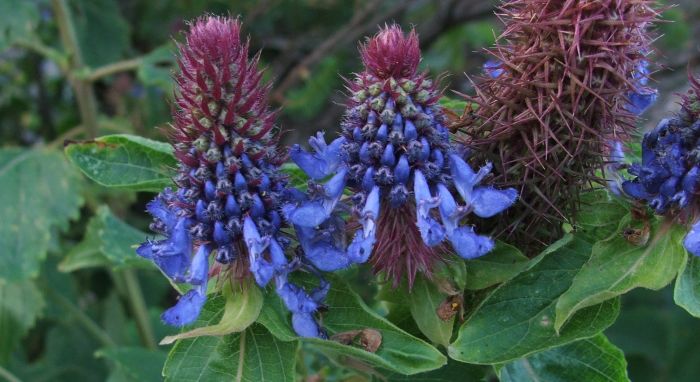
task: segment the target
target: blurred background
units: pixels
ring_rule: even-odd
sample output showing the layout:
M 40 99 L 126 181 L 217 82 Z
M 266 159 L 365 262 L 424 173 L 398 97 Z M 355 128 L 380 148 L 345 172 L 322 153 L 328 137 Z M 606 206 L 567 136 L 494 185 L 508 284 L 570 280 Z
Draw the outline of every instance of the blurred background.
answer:
M 144 240 L 149 220 L 142 209 L 153 194 L 107 190 L 87 181 L 67 164 L 60 164 L 60 150 L 65 139 L 85 139 L 111 133 L 130 133 L 165 141 L 163 130 L 170 121 L 174 41 L 180 40 L 188 21 L 204 14 L 240 15 L 254 51 L 261 49 L 267 80 L 274 82 L 270 103 L 280 110 L 278 125 L 286 132 L 283 143 L 300 142 L 316 130 L 336 131 L 343 109 L 343 78 L 361 69 L 356 45 L 386 23 L 395 22 L 418 31 L 424 56 L 422 66 L 435 75 L 448 73 L 443 86 L 467 94 L 471 89 L 466 74 L 477 74 L 486 58 L 480 50 L 492 44 L 501 26 L 494 12 L 495 0 L 394 1 L 288 0 L 239 1 L 207 0 L 0 0 L 0 165 L 0 266 L 9 269 L 22 259 L 31 257 L 25 277 L 0 277 L 0 379 L 38 381 L 157 380 L 167 348 L 142 353 L 137 358 L 151 373 L 132 375 L 123 367 L 125 354 L 104 350 L 115 344 L 155 350 L 155 341 L 169 332 L 158 321 L 158 314 L 177 297 L 163 277 L 147 265 L 131 262 L 132 244 Z M 621 319 L 607 333 L 627 354 L 633 381 L 694 381 L 700 369 L 700 324 L 674 305 L 667 291 L 663 293 L 635 292 L 625 297 Z M 678 0 L 659 4 L 667 9 L 657 28 L 657 72 L 652 76 L 661 95 L 658 103 L 644 115 L 649 126 L 676 109 L 674 94 L 686 90 L 687 69 L 700 74 L 700 1 Z M 42 148 L 45 162 L 30 163 L 11 178 L 7 170 L 20 153 L 31 149 Z M 30 212 L 32 200 L 48 198 L 42 211 L 54 212 L 40 224 Z M 305 361 L 311 371 L 329 380 L 345 380 L 314 360 Z M 24 236 L 36 246 L 27 251 L 9 244 Z M 18 206 L 17 193 L 29 198 L 30 202 Z M 115 231 L 123 236 L 109 237 Z

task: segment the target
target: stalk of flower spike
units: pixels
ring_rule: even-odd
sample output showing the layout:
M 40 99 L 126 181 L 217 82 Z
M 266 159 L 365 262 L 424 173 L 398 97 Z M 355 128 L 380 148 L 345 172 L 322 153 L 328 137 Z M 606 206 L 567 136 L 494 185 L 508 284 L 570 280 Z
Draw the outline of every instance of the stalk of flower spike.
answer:
M 467 165 L 457 149 L 451 145 L 441 108 L 436 104 L 440 94 L 434 82 L 417 70 L 421 58 L 417 36 L 413 30 L 406 36 L 397 25 L 386 27 L 359 48 L 365 69 L 348 84 L 350 95 L 340 137 L 327 144 L 321 132 L 308 141 L 315 152 L 306 152 L 297 145 L 291 148 L 290 156 L 312 179 L 308 194 L 299 196 L 297 202 L 284 207 L 285 213 L 296 228 L 309 260 L 321 269 L 328 270 L 370 260 L 376 272 L 383 273 L 397 285 L 405 273 L 410 287 L 418 271 L 430 275 L 433 266 L 447 250 L 444 242 L 450 242 L 453 250 L 462 258 L 469 259 L 483 255 L 495 246 L 489 237 L 476 234 L 471 226 L 462 225 L 462 220 L 471 213 L 484 217 L 494 216 L 512 204 L 518 196 L 514 189 L 500 190 L 480 184 L 492 168 L 488 163 L 476 173 Z M 342 192 L 346 185 L 351 189 L 354 215 L 360 225 L 346 249 L 342 217 Z M 316 182 L 334 174 L 323 186 Z M 457 204 L 460 197 L 464 204 Z
M 261 83 L 262 72 L 257 69 L 258 56 L 248 59 L 248 42 L 241 41 L 239 20 L 228 18 L 208 17 L 197 20 L 191 27 L 184 44 L 178 46 L 180 71 L 176 76 L 174 125 L 170 135 L 179 164 L 175 190 L 165 189 L 146 208 L 154 218 L 151 229 L 166 238 L 144 243 L 137 250 L 137 254 L 154 261 L 164 274 L 175 282 L 192 284 L 193 288 L 161 316 L 170 325 L 180 326 L 194 322 L 206 300 L 208 276 L 230 277 L 233 283 L 252 276 L 257 284 L 263 288 L 273 279 L 277 292 L 291 312 L 293 325 L 298 334 L 304 336 L 318 336 L 323 334 L 313 316 L 328 289 L 324 281 L 320 290 L 309 293 L 288 282 L 287 275 L 304 264 L 299 260 L 288 261 L 284 251 L 291 241 L 279 230 L 285 225 L 279 210 L 288 193 L 285 179 L 277 169 L 284 158 L 277 149 L 278 132 L 274 125 L 274 116 L 266 102 L 269 86 Z M 214 261 L 210 270 L 210 259 L 213 255 Z
M 642 162 L 633 164 L 627 171 L 636 177 L 622 183 L 622 189 L 626 195 L 648 204 L 657 214 L 668 216 L 681 222 L 695 222 L 684 240 L 685 247 L 693 255 L 700 256 L 700 195 L 700 82 L 690 76 L 691 89 L 682 99 L 680 112 L 676 117 L 664 119 L 651 131 L 644 135 L 642 143 Z
M 486 77 L 476 85 L 476 96 L 470 99 L 478 106 L 456 124 L 465 142 L 476 149 L 475 160 L 492 160 L 495 164 L 495 183 L 502 186 L 517 186 L 522 199 L 517 208 L 508 211 L 509 219 L 500 219 L 498 230 L 510 234 L 521 247 L 531 246 L 533 250 L 560 236 L 561 221 L 575 221 L 579 192 L 598 182 L 616 142 L 626 139 L 635 122 L 635 115 L 655 99 L 655 91 L 646 87 L 647 68 L 645 52 L 649 52 L 647 28 L 657 15 L 651 1 L 623 0 L 586 1 L 510 0 L 500 7 L 500 15 L 506 26 L 495 48 L 488 51 L 492 59 L 485 67 Z

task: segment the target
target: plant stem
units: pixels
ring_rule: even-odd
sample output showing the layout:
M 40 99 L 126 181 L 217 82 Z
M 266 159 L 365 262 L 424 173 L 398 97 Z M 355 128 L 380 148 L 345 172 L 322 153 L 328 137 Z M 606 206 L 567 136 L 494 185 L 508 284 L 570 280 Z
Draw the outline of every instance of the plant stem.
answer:
M 103 77 L 113 74 L 125 71 L 135 70 L 142 64 L 143 60 L 140 56 L 136 58 L 130 59 L 113 63 L 91 70 L 88 74 L 84 79 L 88 81 L 93 82 Z
M 50 295 L 82 324 L 88 332 L 104 346 L 107 347 L 114 347 L 117 345 L 112 338 L 86 314 L 72 303 L 72 302 L 62 295 L 50 289 L 48 289 Z
M 141 287 L 137 277 L 134 271 L 129 268 L 120 272 L 126 291 L 127 296 L 134 319 L 143 345 L 150 349 L 155 350 L 157 345 L 144 299 Z
M 94 138 L 97 134 L 97 102 L 95 96 L 94 89 L 91 82 L 79 78 L 73 73 L 85 70 L 85 66 L 81 50 L 78 41 L 70 9 L 66 0 L 52 0 L 52 5 L 58 26 L 60 36 L 65 49 L 68 54 L 70 59 L 69 63 L 68 78 L 74 90 L 82 122 L 86 129 L 90 138 Z
M 0 366 L 0 377 L 5 379 L 8 382 L 21 382 L 21 380 L 6 369 L 4 367 Z

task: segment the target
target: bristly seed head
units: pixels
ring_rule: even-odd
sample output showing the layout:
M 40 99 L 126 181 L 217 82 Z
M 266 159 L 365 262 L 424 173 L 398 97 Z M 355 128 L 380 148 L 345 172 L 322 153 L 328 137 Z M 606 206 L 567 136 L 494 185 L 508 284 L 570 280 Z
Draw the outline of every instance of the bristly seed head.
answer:
M 478 106 L 456 124 L 465 143 L 477 149 L 476 161 L 491 160 L 495 163 L 496 185 L 519 187 L 522 201 L 517 208 L 510 210 L 508 219 L 501 219 L 498 231 L 512 234 L 516 243 L 535 252 L 542 245 L 558 237 L 562 220 L 575 220 L 579 191 L 603 180 L 595 173 L 603 169 L 615 142 L 626 138 L 635 121 L 635 113 L 639 112 L 655 99 L 655 92 L 644 87 L 647 73 L 646 62 L 651 39 L 646 31 L 658 15 L 652 7 L 653 2 L 644 0 L 559 1 L 541 0 L 510 0 L 501 5 L 499 15 L 506 25 L 494 48 L 488 51 L 492 61 L 485 67 L 487 76 L 476 84 L 476 96 L 469 100 Z

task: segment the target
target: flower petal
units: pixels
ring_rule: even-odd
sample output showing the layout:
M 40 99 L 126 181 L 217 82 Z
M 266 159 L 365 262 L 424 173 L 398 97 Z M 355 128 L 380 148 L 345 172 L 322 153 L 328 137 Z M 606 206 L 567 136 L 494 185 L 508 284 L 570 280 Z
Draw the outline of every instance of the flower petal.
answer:
M 700 256 L 700 221 L 694 223 L 690 230 L 684 239 L 683 245 L 689 253 L 695 256 Z
M 333 173 L 337 168 L 340 162 L 340 149 L 345 140 L 343 137 L 333 140 L 330 145 L 326 144 L 323 132 L 318 132 L 315 137 L 310 137 L 309 142 L 310 146 L 315 150 L 314 154 L 305 151 L 298 145 L 294 145 L 290 150 L 290 158 L 310 177 L 315 180 L 319 180 L 324 178 Z
M 512 205 L 517 198 L 518 194 L 514 188 L 511 188 L 500 190 L 490 187 L 478 187 L 473 190 L 472 195 L 471 207 L 473 208 L 476 215 L 483 218 L 491 217 L 501 212 Z
M 207 245 L 200 245 L 200 246 L 194 257 L 192 259 L 189 272 L 189 276 L 187 282 L 194 285 L 199 285 L 206 284 L 208 278 L 209 256 L 211 252 L 211 248 Z
M 414 176 L 414 191 L 416 202 L 417 225 L 424 243 L 429 246 L 434 246 L 440 243 L 444 239 L 445 231 L 443 227 L 434 219 L 430 217 L 429 210 L 439 205 L 439 198 L 431 195 L 426 179 L 420 170 L 416 170 Z
M 178 300 L 175 306 L 172 307 L 167 310 L 161 315 L 161 319 L 168 325 L 180 327 L 192 323 L 197 319 L 206 300 L 206 294 L 198 288 L 190 290 Z
M 453 231 L 449 238 L 455 251 L 456 251 L 459 256 L 465 259 L 473 259 L 484 255 L 492 250 L 495 245 L 492 239 L 486 236 L 476 234 L 471 227 L 460 227 Z

